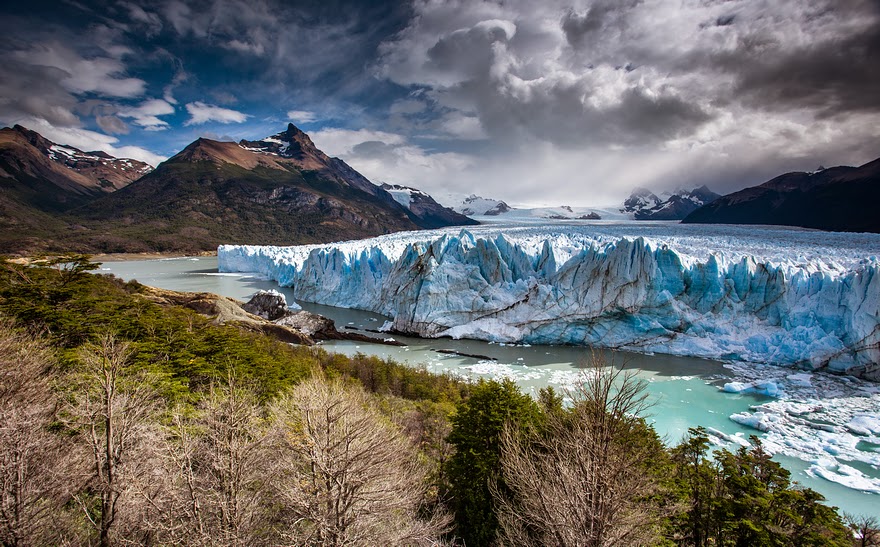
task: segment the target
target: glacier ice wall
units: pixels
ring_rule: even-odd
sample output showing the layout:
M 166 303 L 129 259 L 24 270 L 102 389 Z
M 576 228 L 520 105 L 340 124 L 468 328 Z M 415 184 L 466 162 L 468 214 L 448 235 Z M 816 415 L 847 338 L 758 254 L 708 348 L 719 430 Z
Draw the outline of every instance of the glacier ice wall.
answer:
M 335 306 L 368 310 L 392 317 L 392 330 L 427 337 L 450 337 L 521 343 L 595 345 L 645 351 L 831 369 L 875 376 L 880 362 L 880 264 L 874 257 L 849 263 L 846 267 L 827 267 L 827 258 L 771 260 L 735 254 L 736 242 L 725 252 L 694 253 L 683 243 L 684 252 L 651 238 L 580 238 L 533 230 L 525 237 L 499 231 L 444 233 L 426 240 L 424 233 L 323 246 L 299 247 L 221 246 L 218 250 L 220 271 L 259 272 L 292 289 L 297 299 Z

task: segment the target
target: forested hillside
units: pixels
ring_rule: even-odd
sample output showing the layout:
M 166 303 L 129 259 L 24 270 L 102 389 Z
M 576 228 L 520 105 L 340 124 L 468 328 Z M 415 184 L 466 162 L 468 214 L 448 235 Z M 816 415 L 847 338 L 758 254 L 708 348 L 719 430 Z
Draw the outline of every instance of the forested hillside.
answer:
M 643 385 L 634 375 L 592 361 L 585 384 L 564 403 L 561 395 L 545 389 L 537 400 L 520 393 L 512 382 L 467 383 L 374 358 L 341 356 L 220 325 L 189 309 L 156 303 L 139 284 L 91 274 L 88 258 L 74 255 L 28 267 L 0 261 L 0 542 L 4 545 L 695 545 L 853 545 L 853 535 L 835 511 L 821 504 L 821 495 L 792 484 L 788 472 L 770 458 L 755 438 L 752 448 L 711 453 L 706 432 L 696 428 L 681 444 L 668 450 L 640 414 L 649 408 Z M 866 517 L 852 519 L 869 541 L 877 523 Z

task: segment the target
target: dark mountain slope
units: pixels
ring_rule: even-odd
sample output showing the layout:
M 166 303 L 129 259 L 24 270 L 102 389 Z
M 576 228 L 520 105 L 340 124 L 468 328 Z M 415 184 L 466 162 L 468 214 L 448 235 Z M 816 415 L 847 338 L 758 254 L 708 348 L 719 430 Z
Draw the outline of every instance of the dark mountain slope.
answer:
M 199 139 L 134 184 L 74 212 L 91 230 L 90 242 L 108 251 L 145 247 L 157 250 L 208 250 L 225 243 L 290 245 L 356 238 L 419 227 L 405 210 L 385 192 L 370 193 L 334 174 L 324 165 L 254 150 L 244 144 Z
M 396 201 L 408 209 L 416 216 L 420 225 L 426 228 L 436 228 L 453 225 L 478 225 L 479 222 L 440 204 L 430 195 L 417 189 L 406 186 L 383 184 L 382 188 L 390 193 Z
M 815 172 L 796 172 L 784 174 L 758 186 L 748 188 L 728 195 L 698 209 L 686 217 L 682 222 L 693 223 L 763 224 L 796 226 L 833 231 L 880 232 L 880 216 L 876 211 L 876 204 L 880 202 L 880 158 L 859 167 L 836 167 Z
M 103 152 L 85 152 L 70 146 L 59 145 L 26 128 L 17 126 L 0 130 L 0 252 L 42 249 L 44 240 L 69 231 L 68 223 L 58 216 L 64 212 L 83 205 L 127 185 L 152 169 L 148 164 L 136 160 L 115 158 Z

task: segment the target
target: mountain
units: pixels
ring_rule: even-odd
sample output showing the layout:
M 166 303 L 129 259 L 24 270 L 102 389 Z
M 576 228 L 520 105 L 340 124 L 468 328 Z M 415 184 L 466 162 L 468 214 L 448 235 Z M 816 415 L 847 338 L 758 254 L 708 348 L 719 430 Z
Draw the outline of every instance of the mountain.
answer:
M 460 194 L 449 194 L 443 198 L 443 203 L 455 211 L 463 215 L 470 216 L 495 216 L 509 212 L 513 209 L 504 201 L 490 198 L 486 198 L 472 194 L 466 197 Z
M 100 151 L 86 152 L 73 147 L 57 144 L 35 132 L 18 125 L 0 130 L 0 252 L 19 250 L 35 251 L 43 246 L 39 243 L 58 233 L 68 231 L 69 225 L 60 218 L 63 213 L 86 204 L 128 185 L 153 169 L 148 164 L 132 159 L 116 158 Z
M 70 146 L 56 144 L 37 133 L 18 125 L 0 130 L 0 178 L 3 190 L 2 200 L 14 200 L 42 211 L 55 212 L 67 210 L 124 187 L 151 170 L 152 166 L 136 160 L 116 158 L 100 151 L 86 152 Z
M 306 134 L 291 124 L 285 131 L 258 141 L 222 142 L 201 138 L 133 184 L 72 212 L 89 233 L 84 236 L 90 245 L 104 252 L 115 252 L 140 250 L 189 251 L 213 249 L 223 243 L 286 245 L 325 242 L 359 238 L 397 231 L 457 224 L 460 219 L 426 221 L 398 203 L 390 193 L 371 182 L 339 158 L 331 158 L 317 148 Z
M 678 189 L 664 200 L 645 188 L 636 188 L 624 202 L 624 207 L 619 211 L 631 214 L 637 220 L 680 220 L 700 207 L 717 199 L 721 196 L 713 192 L 704 185 L 692 190 Z
M 419 220 L 421 225 L 426 228 L 432 228 L 453 225 L 476 225 L 480 223 L 436 202 L 431 195 L 414 188 L 398 185 L 383 184 L 382 188 L 392 195 L 395 200 L 414 214 Z
M 624 202 L 624 206 L 620 210 L 621 212 L 633 214 L 651 209 L 659 206 L 662 201 L 659 197 L 649 190 L 641 187 L 637 187 L 632 192 L 628 198 Z
M 684 223 L 716 223 L 785 225 L 834 231 L 880 232 L 880 217 L 874 208 L 880 200 L 880 158 L 859 167 L 841 166 L 809 172 L 793 172 L 782 175 L 762 184 L 727 195 L 693 212 L 684 219 Z

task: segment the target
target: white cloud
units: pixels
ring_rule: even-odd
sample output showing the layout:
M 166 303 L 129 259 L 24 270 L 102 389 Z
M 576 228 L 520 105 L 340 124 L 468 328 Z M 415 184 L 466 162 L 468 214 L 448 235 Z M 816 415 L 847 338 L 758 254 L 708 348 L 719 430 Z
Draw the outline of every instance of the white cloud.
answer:
M 262 56 L 265 52 L 265 46 L 261 43 L 256 43 L 248 41 L 243 41 L 238 39 L 234 39 L 224 44 L 225 48 L 235 51 L 252 54 L 258 56 Z
M 376 141 L 391 145 L 402 145 L 407 142 L 406 136 L 380 131 L 374 131 L 365 129 L 353 130 L 337 128 L 325 128 L 318 131 L 308 133 L 317 147 L 332 156 L 336 155 L 343 156 L 351 153 L 357 145 L 367 142 Z
M 159 99 L 150 99 L 142 103 L 136 107 L 123 108 L 117 113 L 119 117 L 128 118 L 132 118 L 134 124 L 142 127 L 149 131 L 156 131 L 163 130 L 168 128 L 168 123 L 157 116 L 174 114 L 175 110 L 173 106 L 165 100 Z
M 448 115 L 441 120 L 440 127 L 444 132 L 454 137 L 466 140 L 481 140 L 489 138 L 481 125 L 480 119 L 474 116 L 468 116 L 454 113 Z
M 191 117 L 184 125 L 194 125 L 206 123 L 212 121 L 225 124 L 232 123 L 244 123 L 250 116 L 241 112 L 197 101 L 186 105 L 186 108 Z
M 109 97 L 131 98 L 141 96 L 144 92 L 147 83 L 143 79 L 125 77 L 125 65 L 118 59 L 106 57 L 85 58 L 66 47 L 56 43 L 36 46 L 29 50 L 16 51 L 12 56 L 18 60 L 32 65 L 52 67 L 62 70 L 67 74 L 61 81 L 62 85 L 71 92 L 79 94 L 94 93 Z
M 120 158 L 130 158 L 139 160 L 155 166 L 168 158 L 145 149 L 135 146 L 115 146 L 119 142 L 117 138 L 93 131 L 79 128 L 63 127 L 56 126 L 41 118 L 25 118 L 15 122 L 43 135 L 50 140 L 59 144 L 70 145 L 85 151 L 99 150 Z
M 317 115 L 313 112 L 309 111 L 295 110 L 291 110 L 287 112 L 287 116 L 290 121 L 294 123 L 310 123 L 315 121 L 318 119 Z
M 416 114 L 425 111 L 427 107 L 424 101 L 412 99 L 403 99 L 395 101 L 390 107 L 388 111 L 392 114 L 398 114 L 407 115 Z
M 328 128 L 309 134 L 316 145 L 331 156 L 339 156 L 374 183 L 383 183 L 400 184 L 418 188 L 433 193 L 446 192 L 450 181 L 461 179 L 460 174 L 474 166 L 474 158 L 458 153 L 429 151 L 410 143 L 405 136 L 388 132 L 364 130 L 351 130 L 336 128 Z

